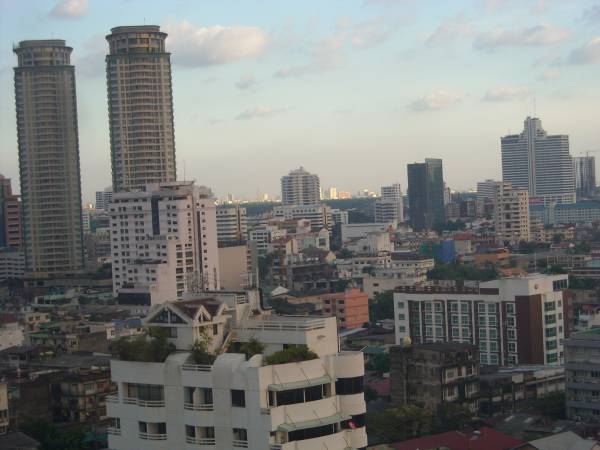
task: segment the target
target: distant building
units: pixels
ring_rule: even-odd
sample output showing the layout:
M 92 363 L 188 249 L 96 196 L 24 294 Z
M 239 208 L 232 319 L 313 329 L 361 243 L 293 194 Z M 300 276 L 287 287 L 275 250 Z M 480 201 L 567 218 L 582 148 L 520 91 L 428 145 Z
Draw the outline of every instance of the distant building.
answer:
M 547 225 L 563 225 L 567 224 L 588 225 L 596 222 L 600 222 L 600 201 L 591 200 L 574 203 L 565 204 L 533 205 L 530 206 L 530 213 L 531 217 L 536 219 Z
M 584 332 L 572 334 L 564 343 L 565 349 L 566 395 L 567 418 L 571 420 L 581 420 L 585 422 L 600 422 L 600 404 L 597 399 L 600 394 L 599 384 L 600 380 L 600 328 L 594 328 Z
M 9 247 L 7 248 L 0 248 L 0 282 L 10 279 L 18 279 L 23 277 L 26 271 L 24 251 L 14 248 Z
M 282 204 L 285 206 L 301 206 L 318 204 L 321 200 L 320 195 L 320 181 L 318 175 L 308 173 L 302 166 L 299 169 L 293 170 L 287 175 L 281 177 L 281 186 Z
M 319 231 L 324 228 L 331 230 L 334 224 L 332 214 L 332 210 L 329 206 L 319 203 L 314 204 L 298 205 L 287 205 L 275 207 L 272 212 L 274 218 L 279 218 L 285 220 L 295 220 L 306 219 L 310 221 L 311 229 L 314 231 Z
M 501 246 L 512 245 L 516 245 L 521 241 L 531 241 L 530 230 L 529 199 L 527 190 L 513 187 L 509 182 L 500 182 L 496 184 L 496 192 L 494 206 L 494 217 L 496 240 Z
M 545 204 L 550 202 L 563 203 L 575 203 L 575 181 L 573 161 L 569 151 L 569 135 L 550 135 L 543 129 L 539 118 L 526 117 L 524 124 L 524 131 L 519 134 L 505 136 L 501 138 L 502 167 L 503 181 L 512 183 L 514 188 L 528 189 L 530 200 L 538 199 Z
M 115 192 L 144 188 L 148 183 L 171 182 L 176 181 L 176 169 L 170 53 L 166 51 L 165 44 L 167 34 L 161 31 L 159 26 L 144 25 L 142 26 L 122 26 L 111 29 L 111 33 L 106 36 L 109 46 L 109 53 L 106 57 L 106 64 L 112 172 L 112 185 Z
M 239 205 L 219 205 L 216 210 L 217 236 L 219 245 L 234 243 L 243 244 L 247 239 L 248 230 L 246 214 L 246 208 L 242 207 Z
M 416 405 L 435 410 L 440 406 L 447 403 L 458 404 L 467 408 L 474 413 L 478 413 L 479 377 L 479 361 L 477 348 L 473 345 L 458 343 L 439 343 L 434 343 L 415 345 L 399 345 L 390 347 L 391 402 L 393 406 Z
M 593 193 L 596 187 L 595 166 L 595 158 L 592 156 L 587 156 L 583 157 L 574 157 L 573 160 L 574 164 L 575 184 L 577 199 L 590 197 Z
M 22 216 L 20 197 L 12 193 L 11 180 L 0 174 L 0 248 L 5 247 L 21 248 L 23 244 L 21 214 Z
M 112 187 L 108 187 L 102 191 L 96 191 L 95 196 L 96 203 L 95 204 L 95 208 L 98 210 L 107 210 L 109 205 L 112 201 L 113 196 L 113 192 Z
M 427 158 L 424 163 L 418 163 L 408 164 L 407 168 L 408 172 L 408 188 L 409 204 L 410 224 L 414 231 L 419 231 L 432 228 L 445 222 L 444 195 L 444 186 L 442 164 L 442 159 L 433 159 Z
M 73 371 L 64 375 L 60 382 L 60 412 L 61 419 L 70 422 L 81 423 L 98 421 L 106 417 L 106 398 L 113 390 L 110 378 L 110 371 L 107 367 L 106 369 L 81 369 Z
M 64 40 L 32 40 L 20 42 L 14 49 L 18 57 L 18 67 L 14 67 L 15 99 L 17 122 L 22 207 L 23 213 L 23 237 L 27 270 L 34 276 L 45 277 L 75 273 L 84 269 L 81 192 L 75 78 L 75 69 L 70 60 L 72 48 L 66 46 Z
M 0 315 L 0 350 L 4 350 L 11 347 L 22 345 L 25 340 L 25 336 L 23 327 L 19 322 L 17 317 L 12 314 L 4 313 Z
M 394 222 L 399 223 L 404 222 L 403 208 L 403 198 L 400 184 L 393 184 L 393 185 L 381 187 L 381 198 L 376 199 L 374 207 L 375 209 L 375 222 L 386 223 Z
M 337 200 L 338 198 L 338 192 L 336 187 L 330 187 L 329 192 L 329 199 L 332 200 Z
M 484 181 L 477 183 L 477 200 L 489 200 L 494 201 L 496 194 L 496 185 L 498 181 L 491 179 L 487 179 Z
M 562 291 L 568 287 L 568 275 L 538 275 L 515 278 L 507 278 L 479 283 L 477 287 L 435 286 L 409 286 L 396 288 L 394 295 L 394 312 L 396 336 L 396 343 L 401 344 L 407 337 L 414 343 L 453 342 L 471 343 L 478 346 L 481 364 L 500 365 L 535 364 L 561 364 L 564 360 L 562 340 L 565 336 L 565 323 L 566 306 Z

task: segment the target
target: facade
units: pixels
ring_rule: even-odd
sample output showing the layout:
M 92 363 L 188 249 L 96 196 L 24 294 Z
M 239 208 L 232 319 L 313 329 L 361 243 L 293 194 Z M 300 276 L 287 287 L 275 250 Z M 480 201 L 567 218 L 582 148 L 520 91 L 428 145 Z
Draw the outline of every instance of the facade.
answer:
M 305 219 L 310 221 L 311 229 L 314 231 L 319 231 L 324 228 L 331 230 L 334 224 L 332 214 L 332 210 L 329 206 L 319 203 L 315 204 L 308 204 L 300 206 L 292 205 L 277 206 L 272 210 L 273 217 L 285 220 L 298 220 Z
M 394 407 L 408 405 L 417 405 L 434 410 L 443 404 L 450 403 L 460 404 L 477 414 L 478 409 L 479 379 L 479 361 L 477 349 L 474 345 L 456 343 L 437 343 L 401 346 L 391 346 L 390 353 L 391 402 Z
M 97 421 L 106 417 L 106 397 L 113 391 L 110 378 L 110 371 L 107 369 L 79 369 L 64 375 L 60 382 L 60 414 L 62 420 L 70 422 L 80 422 Z
M 23 277 L 26 271 L 25 262 L 25 256 L 22 250 L 8 247 L 10 248 L 0 248 L 0 282 L 9 279 L 18 279 Z
M 317 318 L 274 316 L 261 313 L 256 297 L 237 293 L 212 293 L 209 297 L 164 304 L 152 311 L 145 320 L 147 326 L 169 328 L 170 341 L 179 349 L 161 363 L 111 360 L 112 379 L 118 385 L 118 394 L 108 399 L 108 413 L 113 424 L 109 429 L 109 447 L 115 450 L 204 448 L 230 450 L 235 448 L 297 450 L 324 448 L 338 450 L 366 448 L 365 407 L 363 390 L 364 362 L 361 352 L 338 352 L 335 318 Z M 237 353 L 221 353 L 211 365 L 199 365 L 193 359 L 188 349 L 199 335 L 212 335 L 209 351 L 220 351 L 234 334 L 237 345 L 254 337 L 266 345 L 264 354 L 256 354 L 247 361 L 245 355 Z M 269 364 L 267 356 L 286 347 L 295 345 L 306 346 L 317 354 L 317 359 L 281 364 Z
M 110 209 L 111 221 L 113 291 L 119 298 L 120 302 L 147 305 L 182 298 L 183 292 L 219 288 L 219 272 L 215 202 L 211 190 L 190 182 L 149 184 L 144 191 L 115 193 Z
M 561 364 L 564 360 L 562 341 L 565 335 L 564 318 L 566 305 L 563 299 L 563 289 L 567 289 L 568 275 L 535 275 L 482 282 L 475 288 L 430 286 L 421 287 L 399 287 L 394 293 L 395 330 L 397 345 L 408 337 L 414 343 L 449 342 L 471 343 L 478 346 L 481 364 L 501 365 L 534 364 Z
M 108 187 L 102 191 L 96 191 L 95 196 L 96 201 L 95 206 L 96 210 L 108 210 L 109 205 L 112 201 L 113 196 L 113 192 L 112 187 Z
M 320 202 L 320 183 L 318 175 L 308 173 L 302 166 L 299 169 L 293 170 L 287 175 L 281 177 L 281 193 L 283 206 L 298 206 L 315 205 Z
M 590 197 L 593 193 L 596 187 L 595 166 L 595 157 L 591 156 L 587 156 L 583 157 L 574 157 L 573 160 L 574 164 L 575 184 L 577 199 Z
M 6 178 L 0 174 L 0 248 L 6 247 L 21 248 L 23 244 L 22 233 L 21 208 L 20 197 L 12 193 L 11 180 Z
M 489 200 L 494 201 L 496 196 L 496 185 L 498 181 L 491 179 L 487 179 L 481 182 L 477 182 L 477 199 L 482 201 Z
M 35 276 L 50 276 L 81 271 L 84 266 L 81 193 L 75 78 L 75 70 L 70 61 L 71 48 L 66 46 L 64 40 L 21 41 L 14 49 L 18 59 L 18 65 L 14 70 L 15 92 L 23 221 L 23 236 L 27 270 Z
M 521 241 L 530 241 L 529 199 L 527 190 L 513 187 L 509 182 L 498 182 L 495 187 L 494 218 L 496 236 L 496 240 L 501 246 L 510 245 L 516 245 Z
M 232 243 L 244 243 L 247 239 L 248 231 L 246 213 L 246 208 L 242 207 L 239 205 L 223 205 L 216 208 L 217 237 L 219 244 Z
M 572 334 L 569 339 L 565 340 L 565 365 L 567 418 L 571 420 L 580 420 L 586 422 L 600 422 L 600 404 L 597 399 L 600 394 L 599 384 L 600 380 L 600 328 L 594 328 L 584 332 Z
M 403 208 L 403 198 L 400 184 L 396 183 L 388 186 L 381 186 L 381 197 L 375 201 L 375 222 L 382 223 L 401 223 L 404 221 Z
M 165 49 L 166 33 L 160 31 L 160 26 L 147 25 L 115 27 L 106 37 L 109 45 L 109 53 L 106 57 L 109 120 L 113 187 L 115 192 L 139 189 L 150 183 L 171 182 L 176 181 L 176 170 L 170 54 Z
M 241 245 L 222 245 L 218 247 L 219 265 L 219 280 L 221 288 L 227 290 L 240 290 L 258 286 L 259 279 L 258 276 L 258 268 L 253 261 L 252 250 L 248 242 Z
M 581 202 L 565 204 L 533 205 L 530 208 L 531 217 L 536 219 L 542 222 L 546 225 L 556 225 L 577 224 L 586 225 L 600 221 L 600 201 L 581 201 Z
M 513 187 L 528 190 L 530 199 L 538 199 L 545 204 L 550 202 L 563 203 L 575 203 L 575 181 L 573 161 L 569 151 L 569 135 L 549 135 L 542 127 L 541 120 L 537 118 L 527 117 L 524 123 L 524 132 L 514 135 L 508 135 L 501 138 L 502 167 L 503 181 L 512 183 Z
M 415 163 L 407 165 L 410 224 L 414 231 L 420 231 L 433 228 L 434 226 L 445 223 L 444 194 L 444 187 L 442 163 L 442 159 L 435 159 L 427 158 L 424 163 Z

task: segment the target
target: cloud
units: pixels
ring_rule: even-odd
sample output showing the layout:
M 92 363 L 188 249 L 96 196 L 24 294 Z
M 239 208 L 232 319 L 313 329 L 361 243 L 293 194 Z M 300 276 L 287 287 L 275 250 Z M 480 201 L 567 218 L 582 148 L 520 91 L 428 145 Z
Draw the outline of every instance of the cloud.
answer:
M 234 118 L 237 120 L 249 120 L 259 118 L 270 118 L 284 113 L 289 111 L 289 108 L 283 108 L 261 107 L 257 107 L 252 109 L 246 110 L 239 114 Z
M 224 64 L 233 61 L 254 58 L 262 54 L 267 48 L 269 41 L 268 35 L 261 28 L 249 26 L 221 26 L 199 27 L 185 20 L 178 23 L 173 23 L 165 25 L 165 31 L 169 34 L 168 45 L 172 48 L 174 61 L 182 65 L 190 67 L 197 67 Z
M 594 38 L 583 46 L 575 49 L 569 54 L 568 62 L 572 64 L 593 64 L 600 63 L 600 36 Z
M 253 75 L 245 75 L 240 78 L 235 84 L 236 87 L 241 90 L 246 90 L 251 88 L 255 86 L 257 82 L 256 81 Z
M 516 100 L 521 100 L 530 96 L 531 95 L 531 91 L 528 87 L 524 86 L 500 86 L 488 90 L 483 98 L 484 101 L 491 102 L 502 102 Z
M 58 2 L 50 12 L 49 15 L 57 18 L 66 19 L 76 19 L 86 14 L 88 9 L 88 0 L 63 0 Z
M 597 4 L 592 6 L 584 11 L 582 16 L 584 21 L 588 24 L 592 24 L 600 22 L 600 3 Z
M 499 47 L 518 46 L 539 46 L 555 44 L 564 40 L 570 35 L 566 29 L 546 24 L 542 24 L 527 28 L 508 30 L 501 27 L 491 31 L 478 34 L 473 44 L 474 48 L 481 50 L 492 50 Z
M 77 73 L 89 78 L 100 77 L 104 77 L 106 73 L 105 58 L 107 51 L 107 44 L 104 35 L 97 34 L 84 41 L 82 48 L 82 52 L 81 56 L 77 53 L 77 49 L 74 50 L 73 63 L 76 67 Z
M 286 67 L 280 69 L 275 72 L 276 78 L 288 78 L 320 73 L 338 67 L 343 61 L 341 50 L 344 44 L 344 36 L 337 33 L 320 40 L 312 45 L 309 51 L 310 57 L 309 61 L 305 63 Z
M 431 45 L 435 45 L 448 42 L 457 38 L 471 35 L 473 32 L 473 28 L 469 21 L 465 17 L 464 15 L 459 15 L 454 17 L 446 18 L 426 40 L 426 44 Z
M 354 24 L 346 28 L 342 28 L 342 32 L 347 33 L 347 35 L 350 45 L 355 48 L 369 48 L 385 41 L 392 35 L 396 28 L 394 24 L 387 22 L 384 17 L 380 17 L 374 19 Z
M 539 77 L 540 80 L 545 81 L 555 80 L 559 78 L 560 76 L 560 71 L 556 69 L 546 69 Z
M 448 108 L 458 103 L 462 97 L 462 95 L 444 90 L 438 90 L 421 97 L 407 106 L 414 111 L 418 112 L 439 110 Z

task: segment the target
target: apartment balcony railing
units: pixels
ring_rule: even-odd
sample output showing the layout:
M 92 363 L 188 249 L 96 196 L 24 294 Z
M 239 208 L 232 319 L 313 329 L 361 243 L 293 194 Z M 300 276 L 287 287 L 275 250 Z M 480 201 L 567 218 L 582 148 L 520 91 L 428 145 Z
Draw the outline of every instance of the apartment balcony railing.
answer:
M 123 403 L 126 404 L 130 404 L 139 406 L 144 407 L 164 407 L 165 405 L 165 401 L 163 400 L 142 400 L 140 399 L 127 397 L 123 399 Z
M 194 411 L 211 411 L 214 409 L 214 405 L 212 403 L 210 404 L 202 404 L 184 403 L 184 409 Z
M 188 436 L 186 438 L 186 443 L 190 444 L 199 445 L 215 445 L 215 439 L 213 438 L 200 438 Z
M 281 450 L 282 448 L 282 444 L 270 444 L 269 449 L 270 450 Z
M 189 364 L 185 364 L 183 365 L 182 366 L 182 370 L 187 371 L 207 372 L 211 372 L 212 370 L 212 366 L 210 365 L 203 365 Z
M 106 402 L 111 403 L 118 403 L 119 401 L 118 395 L 114 394 L 106 396 Z
M 270 408 L 260 408 L 261 415 L 262 414 L 266 415 L 270 414 Z
M 106 431 L 108 435 L 112 435 L 119 436 L 121 435 L 121 429 L 119 428 L 111 427 L 107 427 Z
M 322 329 L 326 326 L 326 319 L 305 319 L 302 321 L 269 320 L 248 320 L 240 327 L 237 329 L 244 330 L 265 330 L 288 331 L 306 331 Z
M 246 440 L 235 440 L 234 438 L 233 443 L 233 447 L 238 448 L 248 448 L 248 441 Z
M 139 438 L 145 440 L 167 440 L 167 434 L 165 433 L 160 434 L 140 432 L 139 434 Z

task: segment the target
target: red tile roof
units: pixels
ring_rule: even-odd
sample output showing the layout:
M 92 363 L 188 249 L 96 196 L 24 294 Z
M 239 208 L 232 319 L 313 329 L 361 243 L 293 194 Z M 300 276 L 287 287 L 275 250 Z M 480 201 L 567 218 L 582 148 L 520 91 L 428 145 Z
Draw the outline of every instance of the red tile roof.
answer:
M 479 431 L 479 436 L 474 430 L 464 432 L 454 431 L 418 438 L 407 441 L 391 444 L 390 447 L 397 450 L 430 450 L 442 447 L 452 450 L 507 450 L 519 445 L 525 444 L 526 442 L 514 438 L 508 435 L 486 427 L 482 427 Z

